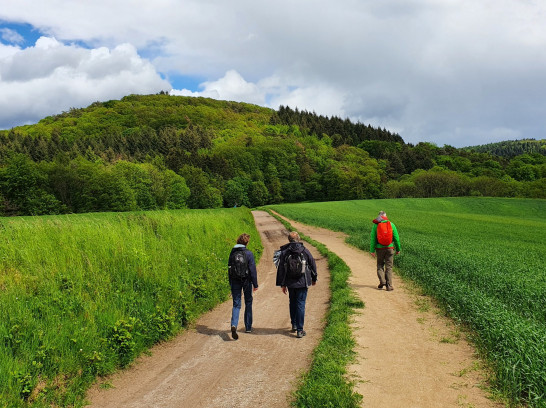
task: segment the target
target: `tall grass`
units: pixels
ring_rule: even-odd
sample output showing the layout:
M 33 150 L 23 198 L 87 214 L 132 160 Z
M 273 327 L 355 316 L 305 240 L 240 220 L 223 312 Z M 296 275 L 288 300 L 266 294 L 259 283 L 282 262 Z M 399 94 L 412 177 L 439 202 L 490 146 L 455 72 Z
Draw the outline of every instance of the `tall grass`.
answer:
M 349 242 L 364 250 L 369 251 L 369 235 L 373 219 L 379 210 L 385 210 L 398 229 L 402 240 L 402 254 L 395 260 L 402 274 L 416 281 L 430 294 L 436 297 L 452 317 L 465 323 L 475 334 L 474 341 L 491 363 L 495 373 L 494 384 L 500 392 L 514 402 L 523 402 L 533 407 L 546 407 L 546 278 L 546 200 L 471 198 L 442 198 L 354 201 L 273 206 L 275 210 L 290 218 L 350 234 Z
M 227 257 L 238 235 L 244 231 L 252 235 L 251 248 L 259 258 L 262 248 L 251 214 L 247 209 L 189 210 L 133 213 L 103 213 L 79 215 L 8 218 L 0 218 L 0 406 L 81 406 L 85 391 L 97 376 L 103 376 L 129 364 L 135 357 L 155 343 L 171 336 L 202 312 L 227 299 L 229 292 L 226 271 Z
M 313 354 L 313 359 L 310 370 L 302 376 L 299 387 L 295 392 L 295 398 L 292 405 L 301 408 L 311 407 L 316 408 L 338 407 L 349 408 L 358 408 L 363 397 L 354 391 L 354 380 L 350 378 L 347 372 L 347 366 L 355 357 L 354 347 L 356 343 L 350 327 L 351 317 L 357 309 L 365 306 L 349 286 L 348 281 L 351 271 L 342 259 L 321 244 L 300 233 L 302 238 L 317 248 L 321 254 L 327 257 L 330 274 L 330 288 L 331 294 L 330 305 L 326 318 L 326 325 L 320 342 Z M 294 230 L 290 224 L 273 214 L 280 221 L 290 230 Z

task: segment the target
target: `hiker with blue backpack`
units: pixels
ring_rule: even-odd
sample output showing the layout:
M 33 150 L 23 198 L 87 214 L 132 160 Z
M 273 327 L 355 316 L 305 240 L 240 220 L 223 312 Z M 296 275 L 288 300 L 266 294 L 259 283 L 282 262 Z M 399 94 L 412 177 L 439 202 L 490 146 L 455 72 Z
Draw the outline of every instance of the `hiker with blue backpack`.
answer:
M 380 281 L 378 289 L 385 287 L 388 292 L 394 289 L 392 285 L 392 271 L 394 254 L 398 255 L 401 249 L 399 235 L 396 226 L 389 220 L 385 211 L 380 211 L 378 217 L 373 220 L 373 225 L 370 236 L 370 252 L 377 260 L 377 275 Z
M 317 270 L 315 261 L 308 249 L 304 247 L 297 232 L 293 231 L 288 234 L 289 243 L 282 246 L 277 254 L 278 256 L 275 260 L 277 267 L 276 286 L 280 286 L 284 294 L 289 294 L 289 308 L 291 323 L 291 330 L 296 333 L 296 338 L 303 338 L 306 334 L 304 328 L 305 306 L 307 297 L 308 287 L 316 285 L 317 279 Z
M 257 272 L 254 255 L 247 247 L 250 239 L 250 235 L 243 233 L 238 237 L 236 245 L 232 248 L 228 262 L 228 274 L 233 302 L 231 322 L 231 333 L 234 340 L 238 339 L 237 329 L 242 302 L 242 292 L 244 295 L 245 306 L 244 315 L 245 333 L 251 333 L 253 320 L 252 312 L 253 292 L 258 290 Z

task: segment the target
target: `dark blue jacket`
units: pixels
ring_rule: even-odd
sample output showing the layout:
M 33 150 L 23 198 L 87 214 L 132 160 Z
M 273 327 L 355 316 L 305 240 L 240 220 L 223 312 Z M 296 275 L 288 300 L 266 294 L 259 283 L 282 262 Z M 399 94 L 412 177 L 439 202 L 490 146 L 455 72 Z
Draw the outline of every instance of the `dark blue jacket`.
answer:
M 289 288 L 302 288 L 311 286 L 311 284 L 317 281 L 317 270 L 315 261 L 309 250 L 304 247 L 303 243 L 299 242 L 292 242 L 282 246 L 279 264 L 277 271 L 276 284 L 278 286 L 285 286 Z M 300 278 L 292 279 L 286 275 L 286 271 L 285 258 L 290 251 L 298 253 L 302 253 L 307 263 L 307 270 Z
M 249 250 L 242 244 L 236 244 L 231 250 L 230 257 L 227 259 L 231 258 L 231 254 L 235 251 L 239 250 L 242 248 L 244 248 L 246 256 L 249 273 L 249 278 L 251 281 L 254 288 L 258 288 L 257 272 L 256 268 L 255 259 L 253 253 Z M 231 283 L 231 277 L 230 280 Z

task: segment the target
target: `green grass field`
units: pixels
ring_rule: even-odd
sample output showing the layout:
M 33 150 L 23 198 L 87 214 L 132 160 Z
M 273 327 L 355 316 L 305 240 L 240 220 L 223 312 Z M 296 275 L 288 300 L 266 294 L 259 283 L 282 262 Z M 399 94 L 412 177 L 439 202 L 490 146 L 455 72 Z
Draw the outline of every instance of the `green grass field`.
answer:
M 240 233 L 247 231 L 252 237 L 249 247 L 259 257 L 262 251 L 260 240 L 250 211 L 246 209 L 190 210 L 132 213 L 102 213 L 79 215 L 9 218 L 0 218 L 0 407 L 82 405 L 85 390 L 97 376 L 104 375 L 128 364 L 138 355 L 155 343 L 171 336 L 200 314 L 229 297 L 226 268 L 229 251 Z
M 369 235 L 373 219 L 379 210 L 385 210 L 398 229 L 402 243 L 402 254 L 394 260 L 401 274 L 419 283 L 426 292 L 436 297 L 451 316 L 467 325 L 474 334 L 474 340 L 491 364 L 495 375 L 493 381 L 497 390 L 514 402 L 523 402 L 533 407 L 546 407 L 546 263 L 546 200 L 487 198 L 439 198 L 423 199 L 376 200 L 280 205 L 271 208 L 292 219 L 350 234 L 349 242 L 369 252 Z

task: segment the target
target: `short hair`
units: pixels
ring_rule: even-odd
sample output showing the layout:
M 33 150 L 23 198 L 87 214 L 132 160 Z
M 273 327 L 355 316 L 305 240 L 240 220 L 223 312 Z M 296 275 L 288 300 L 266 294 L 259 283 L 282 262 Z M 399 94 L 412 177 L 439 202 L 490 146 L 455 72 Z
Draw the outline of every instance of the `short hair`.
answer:
M 237 239 L 237 244 L 241 244 L 246 246 L 248 243 L 250 239 L 250 235 L 245 233 L 242 233 Z
M 386 214 L 386 212 L 384 211 L 379 211 L 379 216 L 385 216 Z
M 299 234 L 295 231 L 293 231 L 288 234 L 289 243 L 290 242 L 299 242 L 300 240 L 300 238 Z

